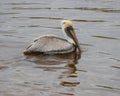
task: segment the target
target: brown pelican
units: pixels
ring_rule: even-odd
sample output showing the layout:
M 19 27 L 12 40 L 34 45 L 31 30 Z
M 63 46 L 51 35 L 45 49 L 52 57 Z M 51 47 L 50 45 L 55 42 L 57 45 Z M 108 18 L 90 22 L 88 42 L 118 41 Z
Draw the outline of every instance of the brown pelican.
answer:
M 37 39 L 35 39 L 33 43 L 27 48 L 26 49 L 24 52 L 25 55 L 31 55 L 33 53 L 37 53 L 52 54 L 64 54 L 73 52 L 77 52 L 80 56 L 81 52 L 81 51 L 79 43 L 77 38 L 76 35 L 75 31 L 73 27 L 73 23 L 69 20 L 64 20 L 60 22 L 62 23 L 61 24 L 63 32 L 67 38 L 65 39 L 52 35 L 48 35 L 42 36 Z

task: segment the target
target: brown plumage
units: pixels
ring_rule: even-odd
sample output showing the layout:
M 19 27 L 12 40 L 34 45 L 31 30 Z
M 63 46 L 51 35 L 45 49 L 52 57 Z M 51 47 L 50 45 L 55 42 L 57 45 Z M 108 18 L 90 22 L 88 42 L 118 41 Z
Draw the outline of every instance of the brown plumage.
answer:
M 53 54 L 57 54 L 55 53 L 59 54 L 63 54 L 66 53 L 73 52 L 75 49 L 74 45 L 70 43 L 66 40 L 55 36 L 42 36 L 44 37 L 40 37 L 33 42 L 24 52 L 24 54 L 27 54 L 25 55 L 32 53 L 38 53 Z
M 53 35 L 48 35 L 40 37 L 37 39 L 27 48 L 26 49 L 24 52 L 25 55 L 29 55 L 33 53 L 38 53 L 38 54 L 42 53 L 47 54 L 61 54 L 70 53 L 74 51 L 77 51 L 78 48 L 78 53 L 81 54 L 81 51 L 78 40 L 76 36 L 76 34 L 74 30 L 72 22 L 68 20 L 63 20 L 61 23 L 62 29 L 65 34 L 66 34 L 67 38 L 67 40 Z

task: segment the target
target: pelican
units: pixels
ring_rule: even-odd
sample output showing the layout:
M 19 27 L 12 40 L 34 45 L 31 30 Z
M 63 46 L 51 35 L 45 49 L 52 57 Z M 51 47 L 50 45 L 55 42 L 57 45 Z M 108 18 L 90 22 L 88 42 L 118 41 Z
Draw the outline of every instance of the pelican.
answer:
M 73 23 L 69 20 L 63 20 L 61 21 L 61 25 L 64 35 L 65 33 L 66 39 L 62 38 L 52 35 L 48 35 L 42 36 L 34 40 L 34 41 L 29 47 L 28 46 L 24 52 L 25 55 L 29 55 L 33 53 L 37 53 L 50 54 L 64 54 L 74 52 L 78 52 L 76 53 L 81 54 L 81 50 L 80 47 L 75 31 L 73 27 Z

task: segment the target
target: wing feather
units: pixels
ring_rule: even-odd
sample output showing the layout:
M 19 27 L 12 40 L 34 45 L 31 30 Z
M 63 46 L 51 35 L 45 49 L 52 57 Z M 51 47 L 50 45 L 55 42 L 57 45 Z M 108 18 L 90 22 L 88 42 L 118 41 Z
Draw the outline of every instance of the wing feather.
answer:
M 27 51 L 31 52 L 35 52 L 50 53 L 68 53 L 74 51 L 75 49 L 73 45 L 74 44 L 69 43 L 67 40 L 54 36 L 42 36 L 44 37 L 40 37 L 33 42 L 26 50 Z

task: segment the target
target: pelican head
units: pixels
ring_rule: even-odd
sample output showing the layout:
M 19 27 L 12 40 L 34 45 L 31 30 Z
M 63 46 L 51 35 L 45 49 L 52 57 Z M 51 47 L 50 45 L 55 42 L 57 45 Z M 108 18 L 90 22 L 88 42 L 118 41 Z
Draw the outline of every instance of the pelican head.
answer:
M 63 20 L 62 22 L 61 20 L 61 24 L 63 32 L 66 34 L 67 38 L 70 43 L 74 44 L 75 47 L 78 48 L 79 53 L 81 53 L 81 51 L 79 43 L 77 38 L 76 33 L 73 27 L 73 23 L 69 20 Z

